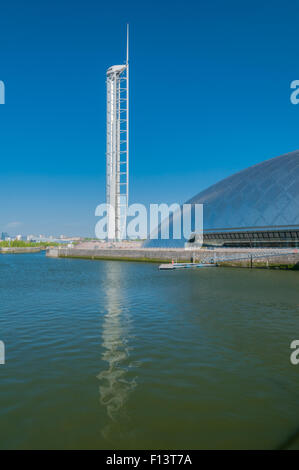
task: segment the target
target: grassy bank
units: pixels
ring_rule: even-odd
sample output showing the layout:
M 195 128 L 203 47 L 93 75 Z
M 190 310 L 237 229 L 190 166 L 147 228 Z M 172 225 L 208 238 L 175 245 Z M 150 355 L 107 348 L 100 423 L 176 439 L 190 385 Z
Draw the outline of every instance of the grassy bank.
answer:
M 13 240 L 15 241 L 0 241 L 0 249 L 3 248 L 45 248 L 53 246 L 54 247 L 59 246 L 59 244 L 58 243 L 50 242 L 32 242 Z

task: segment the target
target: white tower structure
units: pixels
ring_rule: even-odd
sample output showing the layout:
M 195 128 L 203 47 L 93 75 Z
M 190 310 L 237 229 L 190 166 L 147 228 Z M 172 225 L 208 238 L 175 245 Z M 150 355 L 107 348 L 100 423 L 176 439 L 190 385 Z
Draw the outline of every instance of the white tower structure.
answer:
M 129 192 L 129 25 L 127 25 L 127 42 L 126 61 L 124 65 L 115 65 L 110 67 L 107 71 L 107 139 L 106 162 L 106 202 L 108 205 L 107 217 L 108 233 L 108 239 L 113 240 L 119 240 L 125 238 L 126 230 L 126 221 Z

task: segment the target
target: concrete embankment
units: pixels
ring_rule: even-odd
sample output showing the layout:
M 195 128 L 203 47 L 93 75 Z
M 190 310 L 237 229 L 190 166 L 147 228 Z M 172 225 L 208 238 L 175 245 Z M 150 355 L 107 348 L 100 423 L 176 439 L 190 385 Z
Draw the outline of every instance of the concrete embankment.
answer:
M 106 260 L 130 261 L 163 262 L 168 262 L 174 259 L 178 261 L 190 261 L 193 254 L 186 250 L 171 250 L 149 249 L 117 249 L 113 248 L 109 249 L 89 249 L 67 248 L 51 248 L 47 250 L 47 256 L 50 257 L 91 259 Z
M 49 248 L 46 255 L 53 258 L 76 258 L 96 260 L 140 261 L 149 262 L 169 263 L 173 260 L 177 262 L 217 263 L 218 266 L 236 267 L 261 268 L 299 269 L 299 255 L 298 251 L 291 248 L 287 249 L 218 249 L 212 250 L 202 249 L 197 251 L 180 249 L 149 249 L 145 248 L 131 249 L 91 249 L 69 248 Z
M 36 247 L 1 247 L 0 250 L 0 254 L 15 254 L 32 253 L 39 252 L 45 249 L 46 248 Z

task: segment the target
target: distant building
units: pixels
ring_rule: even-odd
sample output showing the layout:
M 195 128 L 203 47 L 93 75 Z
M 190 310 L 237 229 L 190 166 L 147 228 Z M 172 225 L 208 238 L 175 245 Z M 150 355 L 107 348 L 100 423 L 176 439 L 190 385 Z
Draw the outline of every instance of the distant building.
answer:
M 22 241 L 26 241 L 27 239 L 28 238 L 24 235 L 19 234 L 19 236 L 18 234 L 15 238 L 15 240 Z
M 1 240 L 4 241 L 9 237 L 8 233 L 4 232 L 2 232 L 1 236 Z

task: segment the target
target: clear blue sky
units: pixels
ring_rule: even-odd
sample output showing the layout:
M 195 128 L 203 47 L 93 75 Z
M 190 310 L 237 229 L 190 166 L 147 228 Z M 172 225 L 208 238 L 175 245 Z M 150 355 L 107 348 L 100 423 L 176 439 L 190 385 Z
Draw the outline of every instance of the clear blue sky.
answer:
M 299 2 L 277 1 L 146 1 L 104 2 L 93 0 L 9 1 L 0 5 L 0 79 L 6 84 L 6 104 L 0 106 L 0 146 L 1 164 L 0 197 L 0 232 L 18 233 L 94 235 L 96 205 L 105 201 L 105 71 L 110 66 L 125 60 L 125 25 L 129 21 L 131 36 L 131 202 L 183 202 L 207 186 L 232 173 L 261 161 L 299 148 L 299 107 L 290 103 L 290 82 L 299 78 Z

